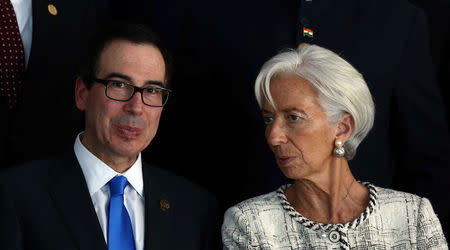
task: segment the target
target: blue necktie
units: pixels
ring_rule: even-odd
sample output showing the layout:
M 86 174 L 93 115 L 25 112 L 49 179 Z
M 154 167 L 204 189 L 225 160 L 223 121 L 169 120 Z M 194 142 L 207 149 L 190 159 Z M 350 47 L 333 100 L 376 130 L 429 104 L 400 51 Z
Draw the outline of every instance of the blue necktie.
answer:
M 124 205 L 124 190 L 128 182 L 125 176 L 117 176 L 109 181 L 110 192 L 111 196 L 110 201 L 108 219 L 108 250 L 135 250 L 133 232 L 130 219 L 127 211 Z

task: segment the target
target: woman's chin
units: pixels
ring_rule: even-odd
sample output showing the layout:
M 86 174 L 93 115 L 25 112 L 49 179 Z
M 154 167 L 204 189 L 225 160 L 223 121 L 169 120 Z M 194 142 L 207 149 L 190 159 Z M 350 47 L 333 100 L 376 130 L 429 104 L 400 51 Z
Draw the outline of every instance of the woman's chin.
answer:
M 294 179 L 298 179 L 302 178 L 303 174 L 301 174 L 298 168 L 294 166 L 286 165 L 282 166 L 279 166 L 280 169 L 286 178 L 296 180 Z

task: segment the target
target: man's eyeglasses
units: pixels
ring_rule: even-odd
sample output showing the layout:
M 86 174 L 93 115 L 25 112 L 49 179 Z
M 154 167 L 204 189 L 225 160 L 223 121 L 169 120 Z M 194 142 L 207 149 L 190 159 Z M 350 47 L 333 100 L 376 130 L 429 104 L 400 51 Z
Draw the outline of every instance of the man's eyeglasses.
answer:
M 126 102 L 130 100 L 134 95 L 137 92 L 141 93 L 141 97 L 144 104 L 149 106 L 156 107 L 163 107 L 166 103 L 170 94 L 171 90 L 162 87 L 152 86 L 141 88 L 125 82 L 115 80 L 103 79 L 94 79 L 94 81 L 105 85 L 105 93 L 107 97 L 113 100 Z

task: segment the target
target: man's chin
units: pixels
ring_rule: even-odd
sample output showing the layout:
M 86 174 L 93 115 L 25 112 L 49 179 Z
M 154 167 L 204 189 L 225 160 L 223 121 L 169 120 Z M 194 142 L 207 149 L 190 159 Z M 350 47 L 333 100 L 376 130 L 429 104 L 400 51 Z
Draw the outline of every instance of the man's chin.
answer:
M 151 140 L 149 140 L 143 141 L 142 134 L 139 138 L 135 138 L 133 139 L 117 136 L 114 139 L 112 143 L 112 147 L 116 154 L 120 155 L 123 157 L 130 157 L 128 158 L 136 157 L 141 152 L 150 144 Z
M 134 140 L 127 140 L 123 141 L 122 139 L 122 143 L 120 143 L 116 145 L 114 145 L 113 149 L 118 156 L 130 158 L 137 157 L 142 150 L 146 148 L 141 145 L 135 145 L 138 143 Z

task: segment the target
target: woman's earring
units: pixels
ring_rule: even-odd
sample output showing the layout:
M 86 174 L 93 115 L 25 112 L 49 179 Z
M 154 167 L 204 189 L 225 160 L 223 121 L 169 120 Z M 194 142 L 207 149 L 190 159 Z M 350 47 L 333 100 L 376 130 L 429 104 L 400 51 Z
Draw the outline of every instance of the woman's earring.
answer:
M 344 157 L 345 155 L 345 150 L 343 146 L 343 142 L 342 141 L 337 139 L 336 141 L 335 139 L 335 147 L 334 152 L 336 156 L 336 157 L 341 158 L 339 157 Z

